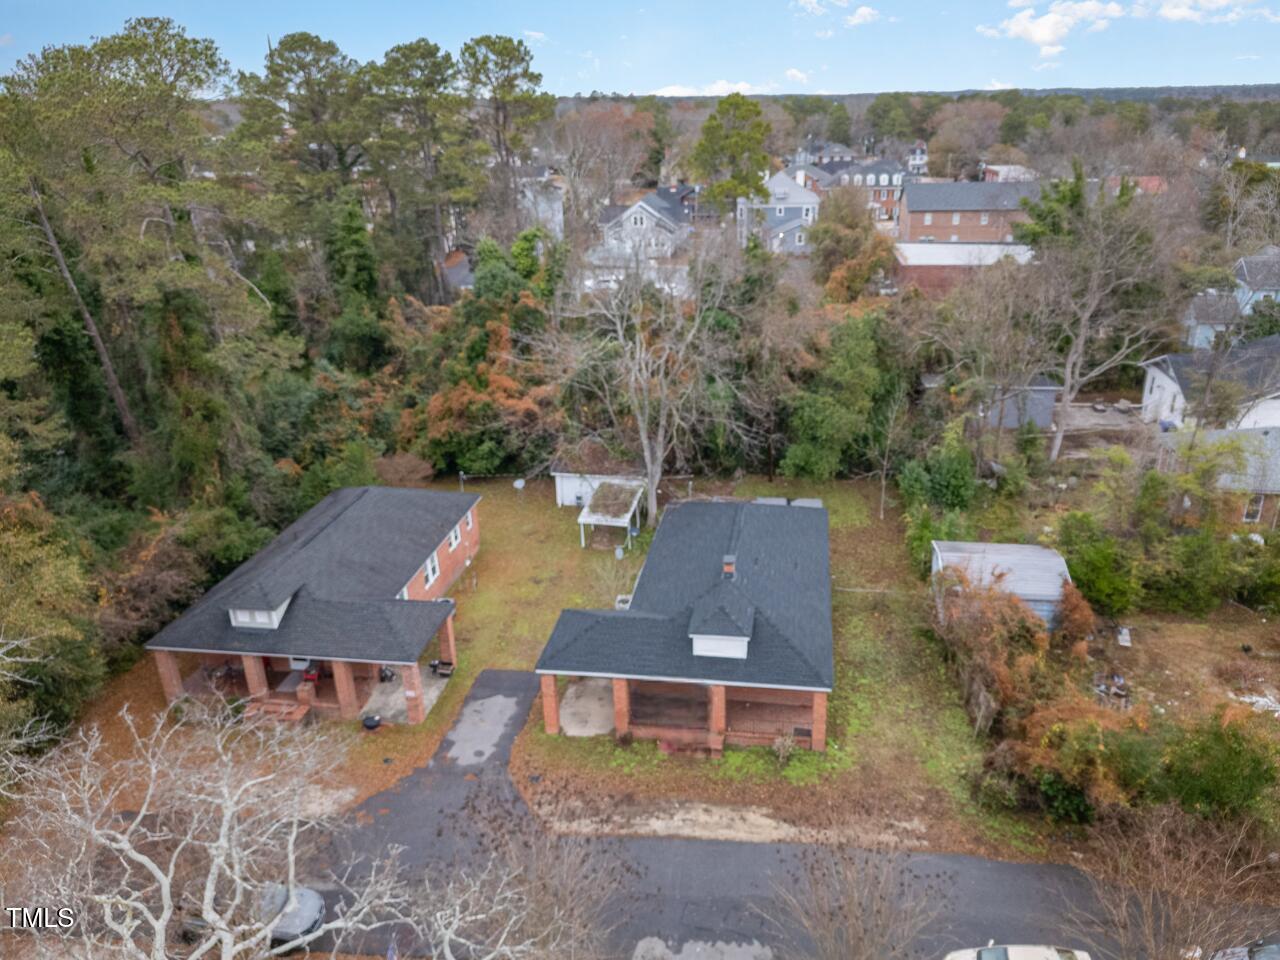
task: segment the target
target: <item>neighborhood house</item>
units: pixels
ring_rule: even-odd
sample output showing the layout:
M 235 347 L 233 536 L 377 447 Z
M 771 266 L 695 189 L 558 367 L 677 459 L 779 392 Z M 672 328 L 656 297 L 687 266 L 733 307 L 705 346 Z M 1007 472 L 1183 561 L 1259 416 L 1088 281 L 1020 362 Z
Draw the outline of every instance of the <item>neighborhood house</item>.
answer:
M 1181 426 L 1186 418 L 1188 401 L 1202 390 L 1211 377 L 1218 384 L 1231 384 L 1239 399 L 1231 427 L 1241 429 L 1280 426 L 1280 334 L 1234 345 L 1220 354 L 1205 350 L 1159 356 L 1142 364 L 1145 371 L 1142 411 L 1143 420 L 1158 423 L 1167 428 Z
M 765 182 L 768 199 L 738 198 L 736 214 L 739 244 L 746 247 L 749 236 L 759 236 L 769 251 L 796 254 L 806 253 L 807 233 L 817 219 L 821 199 L 816 193 L 800 185 L 795 178 L 784 172 L 777 172 Z
M 541 676 L 544 723 L 548 734 L 560 732 L 558 677 L 611 679 L 615 734 L 718 752 L 726 745 L 770 745 L 779 737 L 793 737 L 798 745 L 825 750 L 827 703 L 834 676 L 827 512 L 817 502 L 773 503 L 730 501 L 693 501 L 667 507 L 626 610 L 563 610 L 535 669 Z
M 443 595 L 474 558 L 479 547 L 478 495 L 377 487 L 341 489 L 327 496 L 148 642 L 168 701 L 215 692 L 250 698 L 250 709 L 297 720 L 312 710 L 348 719 L 357 717 L 377 685 L 394 677 L 402 684 L 409 723 L 425 719 L 423 680 L 417 663 L 433 637 L 440 635 L 440 659 L 450 671 L 455 661 L 454 602 Z M 183 677 L 184 660 L 194 671 Z
M 946 183 L 909 183 L 903 188 L 900 217 L 900 239 L 910 242 L 994 243 L 1013 243 L 1014 225 L 1027 221 L 1028 215 L 1021 205 L 1024 199 L 1035 201 L 1041 194 L 1041 184 L 1033 182 L 950 182 Z

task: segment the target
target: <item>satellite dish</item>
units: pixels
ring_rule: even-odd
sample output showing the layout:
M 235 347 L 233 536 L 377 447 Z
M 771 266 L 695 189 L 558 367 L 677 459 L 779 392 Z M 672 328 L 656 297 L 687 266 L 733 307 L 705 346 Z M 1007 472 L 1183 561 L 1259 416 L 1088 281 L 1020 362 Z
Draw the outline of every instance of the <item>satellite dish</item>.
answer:
M 624 548 L 621 546 L 617 546 L 614 551 L 615 559 L 619 561 L 623 560 L 624 554 Z
M 517 491 L 521 491 L 525 488 L 526 482 L 524 478 L 519 478 L 514 481 L 513 486 Z

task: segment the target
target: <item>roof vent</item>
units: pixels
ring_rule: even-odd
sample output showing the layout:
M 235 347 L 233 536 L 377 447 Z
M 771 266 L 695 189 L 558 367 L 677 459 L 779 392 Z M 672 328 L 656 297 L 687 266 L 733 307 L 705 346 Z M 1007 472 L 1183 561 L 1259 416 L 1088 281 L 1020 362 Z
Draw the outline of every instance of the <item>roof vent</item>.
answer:
M 723 558 L 723 565 L 722 570 L 724 579 L 731 580 L 736 578 L 736 555 L 725 555 Z

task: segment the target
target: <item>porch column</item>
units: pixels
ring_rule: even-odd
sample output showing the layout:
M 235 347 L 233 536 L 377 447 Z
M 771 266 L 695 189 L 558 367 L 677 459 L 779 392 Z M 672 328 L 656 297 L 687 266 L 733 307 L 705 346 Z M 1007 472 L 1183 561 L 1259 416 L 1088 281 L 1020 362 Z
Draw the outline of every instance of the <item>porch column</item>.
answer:
M 726 688 L 722 685 L 714 685 L 709 688 L 708 711 L 708 725 L 709 733 L 713 736 L 723 736 L 726 730 L 727 723 L 726 716 Z
M 541 675 L 540 680 L 545 733 L 555 735 L 560 733 L 557 682 L 557 678 L 553 675 Z
M 260 656 L 242 655 L 242 663 L 250 698 L 265 698 L 269 693 L 269 689 L 266 674 L 264 659 Z
M 630 730 L 630 701 L 629 680 L 622 678 L 613 678 L 612 683 L 612 689 L 614 712 L 615 734 L 621 736 L 628 734 Z
M 330 661 L 333 674 L 341 719 L 354 719 L 359 713 L 354 677 L 351 663 L 343 661 Z
M 425 721 L 426 713 L 424 691 L 420 669 L 417 664 L 409 664 L 400 668 L 407 708 L 407 719 L 410 724 L 417 724 Z
M 812 721 L 811 725 L 812 737 L 812 749 L 821 752 L 826 752 L 826 730 L 828 694 L 824 692 L 814 692 L 812 702 Z
M 456 641 L 454 629 L 454 614 L 450 613 L 444 624 L 444 633 L 441 644 L 441 659 L 453 664 L 457 664 Z
M 152 653 L 166 700 L 171 705 L 183 696 L 184 691 L 179 667 L 176 654 L 170 651 L 157 650 Z

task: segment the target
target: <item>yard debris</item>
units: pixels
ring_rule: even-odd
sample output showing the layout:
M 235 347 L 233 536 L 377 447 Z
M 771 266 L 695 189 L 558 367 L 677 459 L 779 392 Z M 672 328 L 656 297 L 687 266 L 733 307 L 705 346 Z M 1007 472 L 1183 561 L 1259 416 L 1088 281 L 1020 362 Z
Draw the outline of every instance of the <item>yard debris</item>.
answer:
M 1257 712 L 1271 713 L 1276 719 L 1280 720 L 1280 700 L 1274 696 L 1249 694 L 1241 695 L 1231 694 L 1233 698 L 1239 701 L 1250 705 Z
M 1132 646 L 1132 642 L 1131 631 L 1129 627 L 1120 627 L 1117 631 L 1116 638 L 1118 645 L 1122 647 L 1128 648 Z

